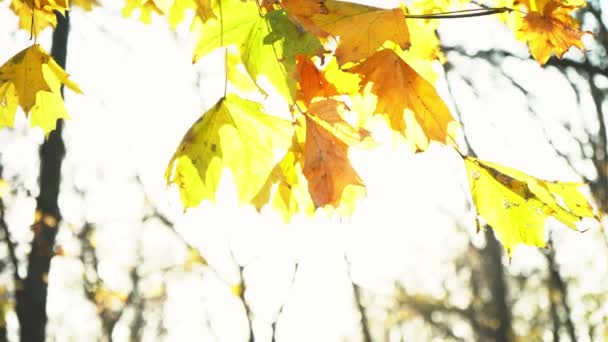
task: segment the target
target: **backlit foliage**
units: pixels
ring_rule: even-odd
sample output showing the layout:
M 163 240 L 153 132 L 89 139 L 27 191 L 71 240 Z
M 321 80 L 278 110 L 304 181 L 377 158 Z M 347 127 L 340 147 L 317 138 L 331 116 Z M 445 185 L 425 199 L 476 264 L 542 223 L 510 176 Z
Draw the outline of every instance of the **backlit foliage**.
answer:
M 198 39 L 192 59 L 195 63 L 219 48 L 226 54 L 225 95 L 195 123 L 185 135 L 168 166 L 165 175 L 167 183 L 177 185 L 185 208 L 195 207 L 205 200 L 214 200 L 223 172 L 231 172 L 241 202 L 260 209 L 267 205 L 277 209 L 287 220 L 297 213 L 312 214 L 318 207 L 350 214 L 365 191 L 365 182 L 350 163 L 349 150 L 354 147 L 371 148 L 375 145 L 371 121 L 384 120 L 398 141 L 405 139 L 414 152 L 425 152 L 432 143 L 450 146 L 461 156 L 467 170 L 472 197 L 478 216 L 493 228 L 509 254 L 520 243 L 544 247 L 544 220 L 551 216 L 573 229 L 579 229 L 581 221 L 598 218 L 579 189 L 582 184 L 540 180 L 516 170 L 463 155 L 456 142 L 457 123 L 435 88 L 435 70 L 444 59 L 436 32 L 440 19 L 469 13 L 494 14 L 513 30 L 515 37 L 527 43 L 532 57 L 542 65 L 554 54 L 560 58 L 572 47 L 583 48 L 579 25 L 570 13 L 585 5 L 584 1 L 550 0 L 498 0 L 480 5 L 466 0 L 425 1 L 416 0 L 395 8 L 381 8 L 334 0 L 125 0 L 123 15 L 130 16 L 137 12 L 142 22 L 150 22 L 153 16 L 165 16 L 172 29 L 188 18 L 191 31 Z M 37 44 L 15 56 L 0 68 L 0 126 L 12 126 L 18 106 L 30 117 L 32 126 L 39 126 L 47 133 L 54 128 L 57 118 L 68 118 L 58 91 L 62 83 L 78 93 L 78 88 Z M 44 0 L 29 3 L 13 0 L 11 7 L 20 19 L 21 27 L 32 31 L 34 36 L 47 26 L 55 25 L 53 12 L 63 13 L 70 8 L 67 2 Z M 289 118 L 252 100 L 261 96 L 279 96 L 290 106 Z M 80 0 L 78 5 L 91 10 L 95 2 Z

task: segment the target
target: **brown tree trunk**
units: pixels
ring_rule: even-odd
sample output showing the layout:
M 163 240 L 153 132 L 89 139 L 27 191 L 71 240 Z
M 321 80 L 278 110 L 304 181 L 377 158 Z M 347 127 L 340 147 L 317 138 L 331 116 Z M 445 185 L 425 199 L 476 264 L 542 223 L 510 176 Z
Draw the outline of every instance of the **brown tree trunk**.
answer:
M 37 200 L 37 205 L 35 221 L 32 227 L 34 234 L 28 259 L 28 265 L 27 276 L 22 284 L 17 284 L 16 296 L 17 304 L 16 309 L 20 325 L 20 339 L 24 342 L 40 342 L 45 340 L 45 329 L 47 321 L 46 309 L 48 276 L 51 259 L 54 254 L 54 245 L 58 227 L 61 217 L 58 204 L 58 198 L 61 175 L 61 166 L 65 152 L 65 147 L 62 138 L 63 121 L 59 120 L 56 128 L 42 144 L 40 150 L 40 172 L 39 181 L 40 191 Z M 60 66 L 65 69 L 66 61 L 69 26 L 69 13 L 66 12 L 65 17 L 56 13 L 57 23 L 53 35 L 51 55 Z

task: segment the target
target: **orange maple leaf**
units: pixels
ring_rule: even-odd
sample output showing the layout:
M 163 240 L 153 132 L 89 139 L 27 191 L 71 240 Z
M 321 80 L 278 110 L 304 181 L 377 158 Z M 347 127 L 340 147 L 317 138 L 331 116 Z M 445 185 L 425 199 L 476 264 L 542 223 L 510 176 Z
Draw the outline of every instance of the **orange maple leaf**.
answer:
M 393 41 L 403 49 L 407 49 L 410 44 L 409 31 L 406 24 L 404 11 L 400 8 L 386 9 L 333 0 L 319 1 L 310 0 L 298 1 L 283 1 L 283 5 L 292 16 L 296 17 L 298 22 L 313 34 L 320 36 L 334 35 L 339 36 L 340 40 L 335 52 L 336 57 L 340 65 L 349 62 L 356 62 L 371 55 L 387 41 Z
M 447 106 L 430 83 L 421 76 L 392 50 L 385 49 L 377 52 L 365 61 L 353 67 L 348 70 L 362 75 L 361 90 L 363 91 L 367 83 L 372 83 L 371 91 L 379 98 L 376 107 L 376 113 L 386 114 L 391 128 L 402 133 L 420 150 L 426 150 L 431 139 L 443 143 L 453 143 L 454 137 L 452 127 L 456 124 Z
M 320 36 L 325 36 L 328 34 L 317 27 L 310 18 L 316 14 L 327 14 L 328 10 L 324 4 L 325 0 L 282 0 L 281 3 L 283 7 L 287 11 L 288 15 L 292 21 L 298 24 L 303 28 L 315 35 Z
M 333 84 L 329 83 L 322 73 L 308 57 L 301 55 L 296 56 L 298 76 L 299 77 L 298 90 L 296 95 L 297 99 L 304 101 L 308 106 L 315 97 L 328 97 L 338 95 L 338 92 Z
M 584 48 L 581 38 L 583 34 L 587 33 L 580 30 L 578 22 L 569 13 L 581 6 L 575 5 L 564 4 L 562 1 L 550 0 L 542 7 L 542 12 L 532 11 L 525 16 L 522 23 L 521 30 L 525 35 L 531 54 L 541 65 L 545 64 L 553 52 L 560 58 L 568 51 L 570 47 L 575 46 L 580 49 Z
M 339 206 L 342 200 L 342 196 L 347 186 L 363 186 L 363 182 L 352 166 L 348 157 L 349 144 L 342 139 L 337 137 L 335 127 L 340 127 L 344 128 L 343 124 L 346 124 L 339 114 L 338 110 L 340 103 L 332 98 L 313 103 L 309 108 L 309 112 L 306 116 L 306 139 L 304 147 L 304 163 L 303 172 L 308 181 L 309 192 L 316 207 L 322 207 L 326 205 Z M 358 138 L 362 139 L 366 134 L 362 132 Z

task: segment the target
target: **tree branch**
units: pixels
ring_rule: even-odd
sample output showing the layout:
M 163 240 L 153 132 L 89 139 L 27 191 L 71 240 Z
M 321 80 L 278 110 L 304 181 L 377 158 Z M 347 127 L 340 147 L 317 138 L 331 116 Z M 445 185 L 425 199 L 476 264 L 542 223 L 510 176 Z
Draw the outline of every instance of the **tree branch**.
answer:
M 28 259 L 28 271 L 23 286 L 16 290 L 16 297 L 17 301 L 16 310 L 20 325 L 20 337 L 22 342 L 43 342 L 45 338 L 45 329 L 47 321 L 46 308 L 48 280 L 48 275 L 51 260 L 54 254 L 54 244 L 61 216 L 57 200 L 61 178 L 61 167 L 65 151 L 62 135 L 63 121 L 58 119 L 56 128 L 42 144 L 40 150 L 40 191 L 37 201 L 36 218 L 32 227 L 34 234 Z M 64 16 L 56 12 L 57 24 L 53 33 L 51 54 L 59 66 L 65 69 L 67 52 L 67 43 L 69 31 L 69 14 L 67 10 Z

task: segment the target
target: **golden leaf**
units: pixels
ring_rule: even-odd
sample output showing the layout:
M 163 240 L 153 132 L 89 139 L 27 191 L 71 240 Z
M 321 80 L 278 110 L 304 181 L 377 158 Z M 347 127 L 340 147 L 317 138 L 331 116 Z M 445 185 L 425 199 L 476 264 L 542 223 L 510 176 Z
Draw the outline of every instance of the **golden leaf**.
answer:
M 69 118 L 63 100 L 60 89 L 62 84 L 76 92 L 81 93 L 79 87 L 69 79 L 67 74 L 40 46 L 36 44 L 20 52 L 0 67 L 0 116 L 3 123 L 8 126 L 12 126 L 14 122 L 14 115 L 16 114 L 15 95 L 17 96 L 19 105 L 30 119 L 31 126 L 39 126 L 47 136 L 55 127 L 58 118 Z
M 580 191 L 581 183 L 565 182 L 555 182 L 543 180 L 530 176 L 520 171 L 500 165 L 466 156 L 465 161 L 472 197 L 478 213 L 492 228 L 510 256 L 514 247 L 520 244 L 525 244 L 541 247 L 545 247 L 544 224 L 546 217 L 552 216 L 574 230 L 580 230 L 583 219 L 599 220 L 588 201 Z
M 379 98 L 375 112 L 385 114 L 393 130 L 403 133 L 419 150 L 426 150 L 431 140 L 447 144 L 453 143 L 455 122 L 447 106 L 432 85 L 422 77 L 393 51 L 389 49 L 385 49 L 378 52 L 360 64 L 348 70 L 362 75 L 361 89 L 363 90 L 368 83 L 372 84 L 371 91 Z
M 580 49 L 584 48 L 581 38 L 586 32 L 580 31 L 578 22 L 574 18 L 570 16 L 570 12 L 581 6 L 568 5 L 556 0 L 552 0 L 545 3 L 541 12 L 531 11 L 524 17 L 521 28 L 528 43 L 531 54 L 541 65 L 545 64 L 554 52 L 560 59 L 568 51 L 570 47 L 574 46 Z

